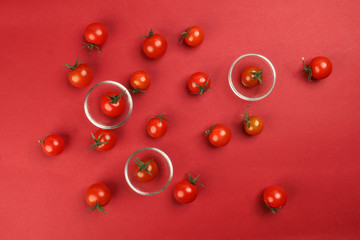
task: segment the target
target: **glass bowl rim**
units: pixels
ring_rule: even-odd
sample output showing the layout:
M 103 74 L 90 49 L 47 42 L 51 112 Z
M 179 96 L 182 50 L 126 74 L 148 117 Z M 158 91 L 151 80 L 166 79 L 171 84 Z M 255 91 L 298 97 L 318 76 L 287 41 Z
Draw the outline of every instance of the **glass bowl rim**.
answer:
M 90 122 L 94 125 L 102 129 L 114 129 L 119 127 L 127 121 L 131 114 L 133 109 L 133 103 L 131 95 L 126 87 L 125 87 L 121 84 L 115 81 L 110 80 L 106 80 L 96 84 L 87 92 L 84 103 L 84 107 L 85 113 Z M 129 110 L 127 115 L 124 120 L 117 124 L 109 126 L 105 125 L 103 125 L 94 120 L 91 116 L 88 109 L 87 103 L 89 96 L 94 89 L 103 84 L 111 84 L 115 85 L 125 91 L 129 104 Z
M 131 189 L 139 194 L 146 196 L 156 195 L 166 189 L 167 187 L 170 183 L 173 177 L 173 167 L 170 159 L 165 152 L 157 148 L 151 147 L 144 147 L 146 148 L 141 148 L 132 153 L 128 159 L 126 163 L 124 171 L 125 175 L 126 182 L 127 182 Z M 133 186 L 129 178 L 128 173 L 128 167 L 129 163 L 133 157 L 133 156 L 142 151 L 146 151 L 144 150 L 149 150 L 157 152 L 163 157 L 164 157 L 169 166 L 170 170 L 170 172 L 168 180 L 166 184 L 159 190 L 155 192 L 145 192 L 141 191 Z
M 232 64 L 229 71 L 228 78 L 229 84 L 233 92 L 239 97 L 245 100 L 250 101 L 255 101 L 260 100 L 268 96 L 273 89 L 275 85 L 276 79 L 276 72 L 274 67 L 270 60 L 265 57 L 262 55 L 254 53 L 250 53 L 242 55 L 235 60 Z M 256 56 L 261 58 L 267 62 L 270 66 L 273 72 L 274 76 L 274 80 L 272 85 L 270 89 L 267 93 L 262 96 L 255 98 L 253 98 L 247 97 L 239 93 L 233 84 L 232 79 L 232 73 L 233 69 L 238 61 L 245 57 L 249 57 L 247 56 Z

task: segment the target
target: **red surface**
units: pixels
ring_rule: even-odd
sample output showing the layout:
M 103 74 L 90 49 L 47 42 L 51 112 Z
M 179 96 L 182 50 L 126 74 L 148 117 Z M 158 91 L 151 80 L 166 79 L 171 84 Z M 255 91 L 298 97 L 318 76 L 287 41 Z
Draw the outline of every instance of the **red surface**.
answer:
M 3 0 L 0 5 L 1 85 L 0 185 L 2 194 L 0 201 L 0 239 L 142 239 L 145 235 L 149 239 L 360 239 L 359 149 L 360 129 L 360 83 L 359 79 L 360 37 L 360 1 L 188 1 L 76 1 L 68 2 Z M 91 144 L 90 131 L 97 130 L 84 115 L 83 104 L 86 93 L 92 85 L 110 78 L 126 85 L 132 73 L 138 70 L 147 70 L 153 81 L 147 93 L 134 96 L 134 111 L 128 122 L 116 131 L 119 137 L 116 148 L 109 152 L 85 151 Z M 240 114 L 245 112 L 247 103 L 233 95 L 228 84 L 227 76 L 230 65 L 240 55 L 253 52 L 262 54 L 271 60 L 277 71 L 277 82 L 274 90 L 266 99 L 250 104 L 250 113 L 261 116 L 266 124 L 261 136 L 247 137 L 242 130 Z M 127 186 L 124 177 L 125 162 L 130 154 L 137 149 L 146 146 L 158 147 L 167 153 L 172 160 L 174 168 L 174 178 L 168 189 L 156 196 L 146 197 L 138 195 Z M 172 191 L 176 183 L 184 179 L 187 171 L 194 175 L 198 174 L 205 187 L 194 202 L 184 206 L 177 204 L 173 198 Z M 307 60 L 320 55 L 328 56 L 333 62 L 333 73 L 325 80 L 308 83 L 305 74 L 299 73 L 303 55 Z M 82 46 L 84 28 L 93 21 L 99 21 L 108 27 L 109 37 L 100 56 L 95 52 L 90 56 Z M 111 202 L 106 206 L 107 216 L 86 210 L 85 192 L 88 187 L 97 182 L 107 183 L 113 194 Z M 74 62 L 78 55 L 95 70 L 93 83 L 84 89 L 75 88 L 68 82 L 64 64 Z M 160 60 L 148 60 L 141 52 L 142 40 L 137 36 L 146 35 L 151 28 L 164 35 L 168 42 L 168 50 Z M 274 184 L 282 186 L 288 192 L 288 203 L 279 214 L 273 215 L 263 207 L 260 199 L 263 189 Z M 224 148 L 212 148 L 201 133 L 216 122 L 226 124 L 231 128 L 233 135 L 231 142 Z M 47 157 L 35 143 L 48 133 L 60 134 L 66 140 L 66 148 L 59 157 Z M 166 135 L 160 139 L 149 138 L 145 131 L 148 115 L 166 113 L 171 124 Z M 210 75 L 213 88 L 199 97 L 188 95 L 187 78 L 196 71 L 204 71 Z M 193 23 L 204 28 L 205 40 L 201 46 L 194 48 L 179 45 L 179 34 Z

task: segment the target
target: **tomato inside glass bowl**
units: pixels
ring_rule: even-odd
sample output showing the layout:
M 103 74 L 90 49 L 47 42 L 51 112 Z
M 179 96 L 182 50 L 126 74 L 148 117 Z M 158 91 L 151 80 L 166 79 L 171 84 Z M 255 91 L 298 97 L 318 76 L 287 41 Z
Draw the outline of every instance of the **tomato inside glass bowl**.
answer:
M 276 74 L 275 69 L 272 63 L 265 57 L 259 54 L 249 53 L 251 54 L 246 54 L 239 57 L 234 61 L 230 68 L 228 76 L 229 85 L 236 96 L 248 101 L 255 101 L 260 100 L 268 96 L 273 89 L 275 85 L 276 79 Z M 242 74 L 249 67 L 255 67 L 261 70 L 261 78 L 262 84 L 258 84 L 252 87 L 245 86 L 242 80 Z
M 159 149 L 151 147 L 147 147 L 136 150 L 128 159 L 125 166 L 125 175 L 126 181 L 131 189 L 137 193 L 143 195 L 148 196 L 157 194 L 165 190 L 170 183 L 172 179 L 173 175 L 173 169 L 172 164 L 170 159 L 164 152 Z M 150 159 L 156 163 L 157 169 L 156 175 L 149 181 L 140 181 L 136 174 L 135 169 L 137 169 L 137 162 L 140 160 L 146 162 Z
M 132 98 L 128 90 L 121 84 L 117 82 L 108 80 L 109 81 L 104 81 L 97 84 L 92 87 L 87 94 L 85 99 L 84 106 L 85 113 L 90 122 L 96 126 L 103 129 L 114 129 L 120 126 L 126 122 L 130 116 L 133 108 Z M 102 101 L 104 97 L 110 93 L 118 93 L 122 97 L 121 101 L 123 105 L 120 113 L 115 116 L 110 116 L 103 111 L 102 105 Z

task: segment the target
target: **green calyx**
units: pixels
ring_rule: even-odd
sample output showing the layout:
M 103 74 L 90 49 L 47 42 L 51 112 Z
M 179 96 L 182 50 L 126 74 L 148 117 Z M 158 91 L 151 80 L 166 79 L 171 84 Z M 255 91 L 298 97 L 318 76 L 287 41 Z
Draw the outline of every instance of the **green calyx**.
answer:
M 136 157 L 136 159 L 134 160 L 137 165 L 138 165 L 139 169 L 136 173 L 136 174 L 140 172 L 141 171 L 145 171 L 149 174 L 152 175 L 148 169 L 147 168 L 148 164 L 154 159 L 151 159 L 145 163 L 139 160 L 140 159 Z
M 83 46 L 80 48 L 87 48 L 89 49 L 89 53 L 91 53 L 93 49 L 94 48 L 95 48 L 100 52 L 102 52 L 101 48 L 98 46 L 92 43 L 87 43 L 83 42 Z
M 110 95 L 112 96 L 106 95 L 106 96 L 110 98 L 110 102 L 108 103 L 115 103 L 119 102 L 122 96 L 125 92 L 125 89 L 123 92 L 117 95 Z
M 69 71 L 75 70 L 78 66 L 78 65 L 82 63 L 78 63 L 79 56 L 76 60 L 76 61 L 75 65 L 65 64 L 68 68 L 66 68 L 70 70 Z
M 188 180 L 191 184 L 196 185 L 196 184 L 200 185 L 204 187 L 204 185 L 198 181 L 199 175 L 196 177 L 194 178 L 190 177 L 192 176 L 188 173 L 187 172 Z
M 262 70 L 257 71 L 259 72 L 249 72 L 255 76 L 253 77 L 251 78 L 253 79 L 257 79 L 262 86 L 263 84 L 261 78 L 262 74 Z
M 191 93 L 191 94 L 195 94 L 202 95 L 202 93 L 212 88 L 207 88 L 207 86 L 209 82 L 209 78 L 208 78 L 205 84 L 203 85 L 205 86 L 201 86 L 194 82 L 194 84 L 198 87 L 199 91 L 195 93 Z
M 207 134 L 206 135 L 210 134 L 215 126 L 219 124 L 213 124 L 209 130 L 203 132 L 203 134 Z
M 151 38 L 153 35 L 153 31 L 154 30 L 150 29 L 148 35 L 149 36 L 139 36 L 142 38 Z
M 92 207 L 87 209 L 87 210 L 92 211 L 96 209 L 100 211 L 98 212 L 101 212 L 105 214 L 106 216 L 106 213 L 103 207 L 104 206 L 101 206 L 96 200 L 96 205 L 95 205 Z
M 140 89 L 134 88 L 129 91 L 134 94 L 139 93 L 144 93 L 145 91 Z
M 247 105 L 245 117 L 242 113 L 241 115 L 244 121 L 244 125 L 245 123 L 248 127 L 249 129 L 250 127 L 250 118 L 248 114 L 248 111 L 249 105 Z
M 312 75 L 312 70 L 309 65 L 309 64 L 308 62 L 307 67 L 304 60 L 304 57 L 302 57 L 303 68 L 305 68 L 299 72 L 308 72 L 308 81 L 311 81 Z
M 97 148 L 102 145 L 107 143 L 109 142 L 101 142 L 100 139 L 102 135 L 102 134 L 99 135 L 97 139 L 95 137 L 93 133 L 91 131 L 91 135 L 94 141 L 94 145 L 93 143 L 90 148 L 86 150 L 89 150 Z
M 192 26 L 191 26 L 184 31 L 186 32 L 182 32 L 181 35 L 182 38 L 181 39 L 180 44 L 183 42 L 185 37 L 189 39 L 188 33 Z
M 160 114 L 162 115 L 156 116 L 152 116 L 152 118 L 158 118 L 159 120 L 159 122 L 160 124 L 162 119 L 167 120 L 167 119 L 163 117 L 165 114 L 165 113 Z
M 267 208 L 269 208 L 274 215 L 276 213 L 283 207 L 281 206 L 277 208 L 270 207 L 264 200 L 264 202 Z

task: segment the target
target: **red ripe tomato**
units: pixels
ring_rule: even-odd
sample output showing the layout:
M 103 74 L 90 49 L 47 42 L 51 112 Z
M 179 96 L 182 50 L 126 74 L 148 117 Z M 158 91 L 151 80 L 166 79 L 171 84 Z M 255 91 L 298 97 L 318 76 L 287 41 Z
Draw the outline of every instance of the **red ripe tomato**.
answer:
M 251 116 L 249 117 L 248 113 L 248 109 L 249 105 L 247 105 L 246 113 L 245 117 L 242 113 L 241 116 L 243 117 L 244 129 L 247 134 L 252 135 L 256 135 L 262 132 L 264 124 L 262 119 L 260 117 L 256 116 Z
M 111 199 L 111 193 L 109 189 L 106 185 L 102 184 L 95 184 L 91 186 L 90 186 L 86 192 L 86 201 L 91 208 L 88 210 L 93 210 L 97 209 L 105 214 L 106 214 L 103 208 L 103 206 L 107 205 Z
M 38 143 L 41 144 L 44 152 L 46 154 L 49 156 L 54 156 L 58 155 L 64 151 L 65 145 L 64 141 L 60 136 L 56 135 L 48 135 L 50 136 L 46 136 L 45 139 L 41 140 L 38 140 Z
M 94 133 L 96 134 L 91 133 L 93 141 L 93 143 L 89 149 L 87 150 L 94 149 L 94 148 L 100 151 L 107 151 L 111 149 L 115 146 L 117 139 L 117 137 L 114 131 L 113 130 L 99 129 L 99 130 Z
M 262 86 L 262 70 L 259 69 L 259 68 L 252 66 L 247 66 L 243 71 L 241 77 L 242 83 L 247 87 L 254 87 L 258 85 L 260 83 Z
M 273 213 L 275 213 L 286 204 L 287 199 L 287 195 L 284 189 L 278 186 L 271 186 L 266 189 L 263 194 L 263 199 L 267 207 L 270 208 Z
M 185 180 L 178 183 L 175 187 L 173 192 L 175 199 L 179 202 L 183 204 L 186 204 L 191 202 L 195 200 L 198 194 L 198 191 L 196 185 L 197 184 L 203 185 L 197 181 L 199 180 L 197 180 L 199 176 L 193 179 L 190 175 L 191 174 L 187 173 L 188 177 L 188 180 Z
M 191 26 L 184 32 L 180 35 L 182 36 L 181 43 L 185 40 L 186 44 L 189 46 L 194 47 L 198 46 L 203 42 L 204 38 L 204 33 L 202 29 L 200 27 L 196 26 Z
M 196 94 L 200 95 L 204 92 L 210 89 L 211 83 L 209 76 L 205 73 L 201 72 L 197 72 L 197 73 L 192 74 L 188 81 L 188 87 L 191 93 L 192 94 Z
M 130 84 L 133 89 L 132 92 L 135 93 L 139 92 L 143 92 L 149 88 L 151 81 L 150 77 L 147 72 L 141 71 L 136 71 L 130 78 Z
M 137 157 L 135 161 L 137 165 L 135 166 L 134 171 L 135 175 L 138 180 L 143 182 L 147 182 L 151 180 L 157 175 L 158 171 L 158 167 L 156 163 L 153 159 L 148 159 L 148 158 L 141 160 L 140 161 Z
M 149 120 L 147 127 L 147 131 L 150 136 L 154 138 L 158 138 L 164 135 L 167 131 L 167 120 L 164 118 L 162 117 L 166 114 L 164 113 L 159 116 L 155 116 Z
M 93 73 L 91 68 L 86 64 L 80 63 L 82 64 L 78 64 L 78 60 L 79 58 L 78 57 L 74 66 L 73 66 L 69 64 L 65 64 L 68 68 L 70 71 L 68 75 L 68 79 L 72 85 L 74 85 L 76 87 L 81 88 L 86 86 L 89 85 L 93 78 Z
M 304 59 L 303 57 L 302 59 L 304 70 L 300 71 L 303 72 L 308 72 L 308 78 L 309 82 L 312 78 L 315 79 L 319 79 L 317 80 L 323 79 L 327 77 L 331 74 L 332 70 L 332 65 L 331 61 L 327 58 L 322 56 L 320 56 L 311 60 L 310 65 L 309 63 L 307 67 L 305 64 Z
M 222 124 L 215 124 L 211 126 L 210 130 L 203 132 L 209 136 L 209 140 L 212 145 L 216 147 L 220 147 L 224 146 L 229 143 L 229 142 L 231 138 L 231 133 L 230 129 L 226 126 Z
M 124 111 L 125 105 L 125 101 L 123 97 L 122 97 L 125 92 L 125 91 L 120 94 L 116 92 L 110 92 L 105 95 L 101 98 L 100 105 L 100 106 L 102 110 L 107 116 L 112 117 L 116 117 L 120 115 Z
M 158 34 L 153 34 L 153 33 L 152 29 L 151 29 L 148 36 L 143 36 L 146 38 L 144 42 L 143 43 L 143 50 L 146 55 L 150 58 L 154 58 L 152 59 L 158 58 L 164 55 L 167 49 L 167 42 L 165 38 L 162 35 Z

